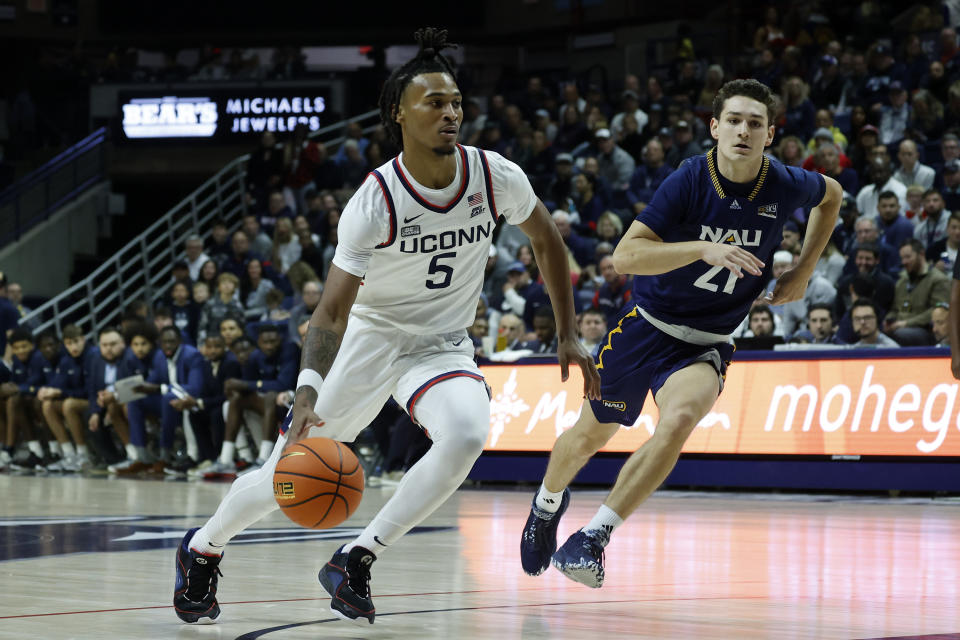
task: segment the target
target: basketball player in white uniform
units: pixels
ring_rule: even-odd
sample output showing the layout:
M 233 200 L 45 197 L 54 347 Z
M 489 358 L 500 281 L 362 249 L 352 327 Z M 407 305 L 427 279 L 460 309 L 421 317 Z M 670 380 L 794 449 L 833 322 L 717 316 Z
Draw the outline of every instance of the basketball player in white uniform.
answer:
M 186 622 L 212 622 L 220 613 L 216 595 L 218 568 L 224 545 L 234 536 L 278 507 L 273 495 L 272 475 L 284 447 L 310 435 L 350 442 L 368 425 L 391 394 L 433 440 L 432 448 L 405 475 L 395 494 L 356 540 L 340 548 L 320 572 L 320 582 L 331 596 L 331 610 L 342 618 L 362 624 L 373 623 L 375 612 L 369 588 L 370 566 L 382 552 L 429 515 L 459 487 L 484 447 L 489 430 L 489 396 L 465 329 L 473 322 L 494 227 L 499 217 L 519 226 L 530 238 L 554 308 L 559 335 L 558 358 L 564 380 L 571 362 L 583 369 L 586 396 L 599 398 L 599 377 L 590 356 L 578 341 L 564 244 L 547 210 L 534 194 L 522 169 L 497 154 L 455 144 L 462 118 L 461 99 L 452 68 L 439 51 L 447 45 L 445 31 L 423 29 L 416 34 L 421 49 L 415 58 L 392 73 L 381 94 L 381 120 L 403 149 L 401 155 L 373 171 L 345 207 L 338 228 L 339 242 L 321 300 L 312 316 L 304 345 L 295 401 L 270 458 L 262 468 L 238 479 L 207 524 L 187 532 L 177 552 L 176 614 Z

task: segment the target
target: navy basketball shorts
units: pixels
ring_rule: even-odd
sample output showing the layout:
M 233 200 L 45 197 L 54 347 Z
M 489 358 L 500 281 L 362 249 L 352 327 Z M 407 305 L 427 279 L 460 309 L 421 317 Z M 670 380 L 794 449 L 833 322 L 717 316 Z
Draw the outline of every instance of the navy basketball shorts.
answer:
M 708 362 L 717 370 L 721 385 L 734 351 L 734 345 L 730 343 L 719 343 L 708 345 L 698 345 L 683 341 L 666 334 L 649 323 L 634 307 L 625 313 L 604 339 L 596 358 L 597 366 L 601 381 L 601 400 L 590 400 L 592 411 L 600 423 L 618 423 L 629 426 L 635 423 L 641 412 L 648 390 L 655 395 L 673 373 L 697 362 Z

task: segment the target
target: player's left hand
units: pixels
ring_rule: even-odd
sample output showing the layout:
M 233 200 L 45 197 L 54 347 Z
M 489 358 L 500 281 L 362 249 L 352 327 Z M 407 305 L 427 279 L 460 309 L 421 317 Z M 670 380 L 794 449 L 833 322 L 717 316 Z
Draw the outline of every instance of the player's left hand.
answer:
M 588 399 L 600 400 L 600 378 L 593 359 L 584 347 L 575 339 L 560 341 L 558 345 L 557 356 L 560 365 L 562 382 L 569 378 L 569 363 L 577 364 L 581 368 L 584 378 L 584 393 Z
M 771 305 L 778 305 L 797 300 L 802 299 L 805 293 L 809 279 L 809 275 L 801 272 L 794 268 L 783 272 L 777 280 L 774 290 L 765 297 L 764 301 Z

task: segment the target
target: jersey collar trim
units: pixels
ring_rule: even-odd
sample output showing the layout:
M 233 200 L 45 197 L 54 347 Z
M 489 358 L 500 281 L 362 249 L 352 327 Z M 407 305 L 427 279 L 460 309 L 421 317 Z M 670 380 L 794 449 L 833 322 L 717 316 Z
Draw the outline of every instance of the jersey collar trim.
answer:
M 457 148 L 460 154 L 462 163 L 461 182 L 459 190 L 453 198 L 448 204 L 442 206 L 431 203 L 418 193 L 407 178 L 403 170 L 399 161 L 399 156 L 395 157 L 392 162 L 393 167 L 403 186 L 412 198 L 425 208 L 438 213 L 446 213 L 459 203 L 465 193 L 467 185 L 469 181 L 469 165 L 464 148 L 458 144 Z
M 722 199 L 728 197 L 721 185 L 719 178 L 719 173 L 716 167 L 716 146 L 707 151 L 706 158 L 707 166 L 711 181 L 718 195 Z M 770 167 L 770 162 L 768 157 L 764 155 L 762 161 L 762 165 L 754 186 L 747 198 L 751 203 L 759 193 L 765 182 L 765 179 Z

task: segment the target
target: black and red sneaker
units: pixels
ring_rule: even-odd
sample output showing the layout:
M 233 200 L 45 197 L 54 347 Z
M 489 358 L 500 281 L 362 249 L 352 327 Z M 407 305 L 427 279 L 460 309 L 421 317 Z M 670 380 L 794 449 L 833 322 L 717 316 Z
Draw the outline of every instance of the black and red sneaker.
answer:
M 220 610 L 216 597 L 218 576 L 223 576 L 218 567 L 223 556 L 203 554 L 189 548 L 189 543 L 199 526 L 187 532 L 178 548 L 175 561 L 176 579 L 173 603 L 177 617 L 185 622 L 207 624 L 215 622 L 220 614 Z
M 332 598 L 330 608 L 333 613 L 344 620 L 361 625 L 374 623 L 375 611 L 369 586 L 371 576 L 370 568 L 376 557 L 373 553 L 362 547 L 356 546 L 348 553 L 344 553 L 342 546 L 319 572 L 319 581 Z

